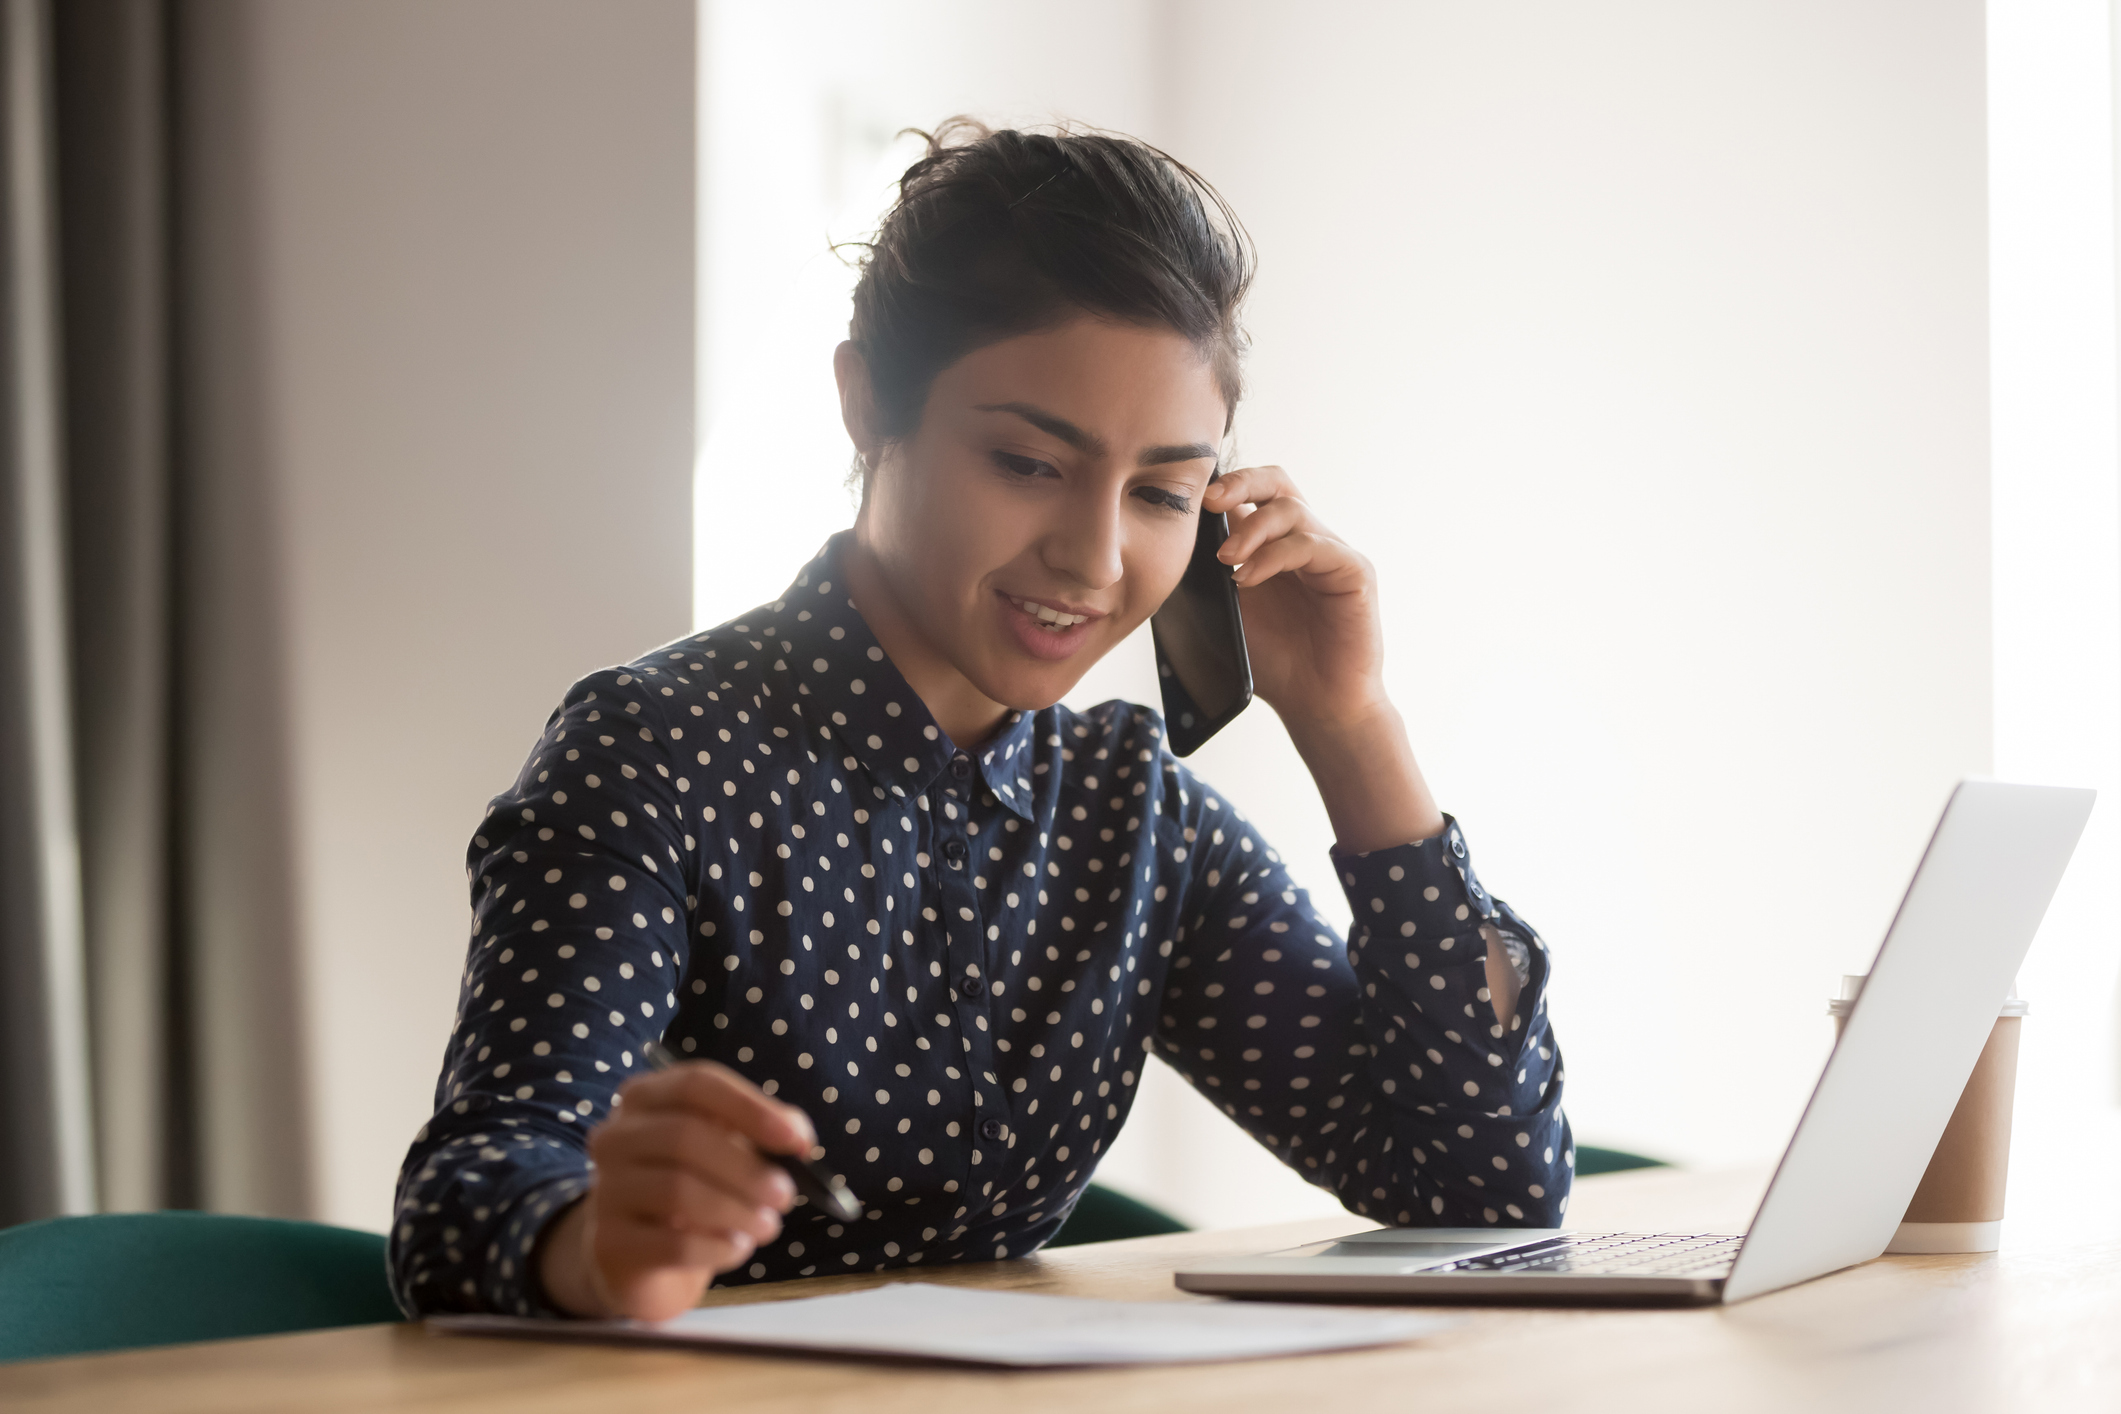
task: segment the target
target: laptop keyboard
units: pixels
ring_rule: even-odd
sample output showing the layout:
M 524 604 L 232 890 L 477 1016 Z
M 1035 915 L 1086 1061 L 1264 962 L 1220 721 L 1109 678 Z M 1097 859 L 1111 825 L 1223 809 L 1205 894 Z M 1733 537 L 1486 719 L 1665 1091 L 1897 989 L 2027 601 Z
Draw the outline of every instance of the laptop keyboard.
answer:
M 1464 1272 L 1599 1275 L 1713 1279 L 1726 1277 L 1744 1239 L 1736 1236 L 1657 1234 L 1575 1234 L 1503 1252 L 1461 1260 L 1436 1270 Z

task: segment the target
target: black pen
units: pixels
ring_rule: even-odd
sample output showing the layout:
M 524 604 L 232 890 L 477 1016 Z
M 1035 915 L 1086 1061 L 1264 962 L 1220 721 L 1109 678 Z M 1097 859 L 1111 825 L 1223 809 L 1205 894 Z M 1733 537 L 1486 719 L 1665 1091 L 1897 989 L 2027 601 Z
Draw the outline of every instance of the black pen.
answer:
M 859 1199 L 834 1175 L 807 1156 L 762 1152 L 764 1157 L 783 1168 L 803 1195 L 826 1212 L 843 1221 L 851 1221 L 862 1216 L 863 1210 Z M 649 1067 L 656 1071 L 666 1071 L 680 1063 L 679 1058 L 656 1040 L 643 1043 L 642 1054 Z

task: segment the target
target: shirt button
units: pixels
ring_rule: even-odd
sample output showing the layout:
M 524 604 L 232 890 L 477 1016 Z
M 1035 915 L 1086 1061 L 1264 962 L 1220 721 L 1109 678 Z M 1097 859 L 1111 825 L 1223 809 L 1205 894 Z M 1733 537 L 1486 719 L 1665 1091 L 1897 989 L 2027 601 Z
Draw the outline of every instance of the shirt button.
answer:
M 981 1123 L 980 1132 L 983 1138 L 992 1141 L 999 1141 L 1004 1135 L 1004 1124 L 997 1118 L 988 1118 Z
M 943 848 L 943 853 L 951 863 L 961 865 L 967 857 L 967 845 L 960 839 L 953 838 L 946 841 Z
M 1453 854 L 1460 858 L 1465 858 L 1467 851 L 1462 838 L 1454 835 L 1451 841 L 1451 849 Z
M 968 779 L 971 774 L 972 766 L 969 757 L 959 753 L 951 762 L 951 772 L 960 781 Z
M 958 988 L 961 994 L 968 999 L 977 998 L 981 992 L 981 984 L 978 978 L 970 976 L 966 976 L 959 981 Z

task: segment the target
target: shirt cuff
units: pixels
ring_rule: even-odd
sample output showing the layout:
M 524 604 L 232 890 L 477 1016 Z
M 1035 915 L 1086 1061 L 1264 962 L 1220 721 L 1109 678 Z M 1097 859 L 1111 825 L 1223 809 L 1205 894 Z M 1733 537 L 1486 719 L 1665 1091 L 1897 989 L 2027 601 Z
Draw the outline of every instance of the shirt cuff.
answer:
M 1446 814 L 1444 831 L 1431 839 L 1357 854 L 1333 848 L 1332 859 L 1359 925 L 1372 918 L 1432 915 L 1440 908 L 1456 921 L 1498 919 L 1498 905 L 1477 879 L 1462 830 L 1454 818 Z
M 519 1316 L 572 1319 L 572 1314 L 553 1305 L 546 1296 L 537 1269 L 538 1244 L 546 1228 L 590 1189 L 590 1173 L 583 1171 L 556 1176 L 526 1175 L 532 1181 L 505 1197 L 505 1209 L 496 1213 L 497 1228 L 486 1253 L 479 1283 L 479 1298 L 473 1309 Z

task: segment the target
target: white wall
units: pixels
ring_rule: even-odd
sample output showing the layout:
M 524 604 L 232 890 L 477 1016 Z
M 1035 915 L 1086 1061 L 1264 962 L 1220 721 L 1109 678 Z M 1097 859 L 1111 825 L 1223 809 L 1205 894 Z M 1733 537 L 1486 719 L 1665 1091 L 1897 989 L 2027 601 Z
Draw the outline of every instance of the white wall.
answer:
M 2019 983 L 2032 1005 L 2020 1073 L 2018 1154 L 2069 1154 L 2089 1112 L 2116 1104 L 2116 1009 L 2121 929 L 2121 514 L 2116 461 L 2114 45 L 2109 0 L 2015 0 L 1990 7 L 1989 31 L 1996 769 L 2003 776 L 2093 785 L 2103 793 Z
M 489 796 L 506 787 L 569 681 L 685 631 L 688 592 L 693 314 L 693 10 L 685 0 L 582 5 L 563 0 L 229 0 L 217 23 L 231 103 L 244 108 L 242 175 L 246 297 L 255 310 L 258 386 L 237 390 L 275 504 L 297 884 L 297 922 L 316 1216 L 377 1230 L 387 1226 L 396 1167 L 432 1100 L 469 930 L 463 851 Z
M 1982 9 L 1974 2 L 1375 4 L 1173 0 L 1123 9 L 1156 47 L 1146 68 L 1108 46 L 1147 86 L 1097 107 L 1003 34 L 981 80 L 891 94 L 877 125 L 928 120 L 984 92 L 1001 115 L 1050 110 L 1150 137 L 1202 171 L 1231 198 L 1262 249 L 1242 456 L 1291 466 L 1323 513 L 1377 560 L 1386 587 L 1392 682 L 1441 799 L 1468 824 L 1488 881 L 1544 931 L 1559 958 L 1554 1003 L 1581 1136 L 1701 1163 L 1765 1156 L 1787 1135 L 1830 1036 L 1822 1007 L 1839 973 L 1865 966 L 1951 781 L 1991 767 L 1990 531 Z M 1102 1174 L 1200 1221 L 1263 1219 L 1304 1201 L 1243 1138 L 1156 1071 Z M 1202 767 L 1251 812 L 1334 907 L 1324 814 L 1271 714 L 1257 709 L 1201 754 Z M 828 433 L 802 465 L 742 459 L 772 482 L 797 555 L 848 514 L 831 492 L 847 453 Z M 756 601 L 779 581 L 719 553 L 703 527 L 698 612 L 709 621 Z M 806 368 L 817 425 L 833 427 L 825 358 L 844 276 L 786 367 Z M 1154 692 L 1138 646 L 1085 682 L 1078 699 Z M 930 29 L 861 29 L 870 74 L 891 71 Z M 739 479 L 714 454 L 728 413 L 709 429 L 701 489 Z M 723 562 L 750 577 L 742 591 L 713 588 Z

